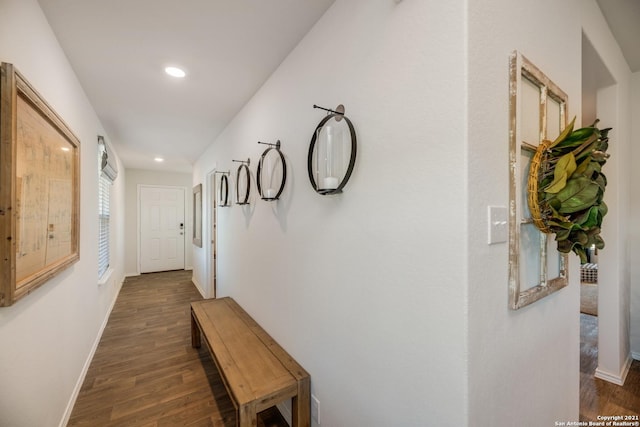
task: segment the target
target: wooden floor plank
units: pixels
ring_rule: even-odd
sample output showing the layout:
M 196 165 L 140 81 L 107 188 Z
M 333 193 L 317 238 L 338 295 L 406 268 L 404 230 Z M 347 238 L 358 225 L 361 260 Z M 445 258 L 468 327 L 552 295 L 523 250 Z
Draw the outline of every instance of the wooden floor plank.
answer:
M 126 280 L 116 302 L 73 409 L 68 426 L 135 427 L 174 427 L 178 426 L 207 427 L 234 427 L 236 423 L 235 409 L 206 348 L 191 349 L 190 332 L 190 302 L 202 299 L 192 282 L 190 270 L 170 272 L 146 274 Z M 275 408 L 260 414 L 259 427 L 283 427 L 288 425 Z
M 634 360 L 623 386 L 619 386 L 594 377 L 598 362 L 598 317 L 586 314 L 581 314 L 581 327 L 580 388 L 580 421 L 598 421 L 597 416 L 640 416 L 640 362 Z

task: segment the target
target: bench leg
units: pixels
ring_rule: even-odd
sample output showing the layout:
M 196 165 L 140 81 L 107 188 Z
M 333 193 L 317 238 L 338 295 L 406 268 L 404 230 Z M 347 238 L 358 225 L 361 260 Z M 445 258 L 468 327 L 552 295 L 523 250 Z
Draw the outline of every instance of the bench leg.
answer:
M 201 346 L 201 333 L 198 325 L 196 321 L 192 310 L 191 315 L 191 335 L 192 347 L 195 348 L 200 348 Z
M 310 378 L 305 378 L 298 381 L 298 394 L 292 400 L 292 427 L 310 427 L 310 411 L 311 407 L 310 398 Z
M 238 421 L 237 423 L 238 427 L 257 427 L 257 415 L 255 401 L 244 405 L 240 405 L 238 412 Z

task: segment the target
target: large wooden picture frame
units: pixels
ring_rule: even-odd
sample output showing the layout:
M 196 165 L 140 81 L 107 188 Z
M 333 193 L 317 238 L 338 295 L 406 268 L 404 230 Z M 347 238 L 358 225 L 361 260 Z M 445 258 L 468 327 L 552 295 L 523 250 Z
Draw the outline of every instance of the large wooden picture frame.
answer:
M 566 126 L 568 96 L 539 69 L 516 50 L 510 57 L 510 115 L 509 138 L 510 202 L 509 233 L 509 303 L 511 309 L 516 310 L 533 303 L 559 290 L 568 284 L 568 256 L 557 251 L 555 241 L 535 227 L 528 208 L 526 183 L 531 159 L 541 141 L 547 139 L 555 139 Z
M 79 260 L 79 210 L 80 142 L 71 130 L 12 64 L 2 63 L 0 71 L 0 289 L 0 307 L 11 305 L 43 284 L 60 272 Z

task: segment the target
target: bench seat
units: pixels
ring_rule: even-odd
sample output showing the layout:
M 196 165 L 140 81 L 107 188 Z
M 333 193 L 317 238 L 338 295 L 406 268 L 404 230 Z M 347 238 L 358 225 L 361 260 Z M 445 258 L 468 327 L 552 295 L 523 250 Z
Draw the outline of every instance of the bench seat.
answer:
M 218 369 L 229 394 L 236 407 L 239 427 L 251 427 L 257 425 L 257 413 L 288 399 L 292 400 L 292 427 L 310 427 L 310 375 L 230 297 L 200 301 L 191 303 L 192 339 L 192 347 L 199 348 L 204 340 Z

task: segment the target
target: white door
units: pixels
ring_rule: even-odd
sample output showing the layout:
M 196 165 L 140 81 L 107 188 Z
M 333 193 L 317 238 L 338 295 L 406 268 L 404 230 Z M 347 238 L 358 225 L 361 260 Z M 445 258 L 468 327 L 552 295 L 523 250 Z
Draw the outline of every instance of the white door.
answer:
M 185 223 L 184 188 L 147 186 L 140 186 L 140 273 L 184 269 Z

